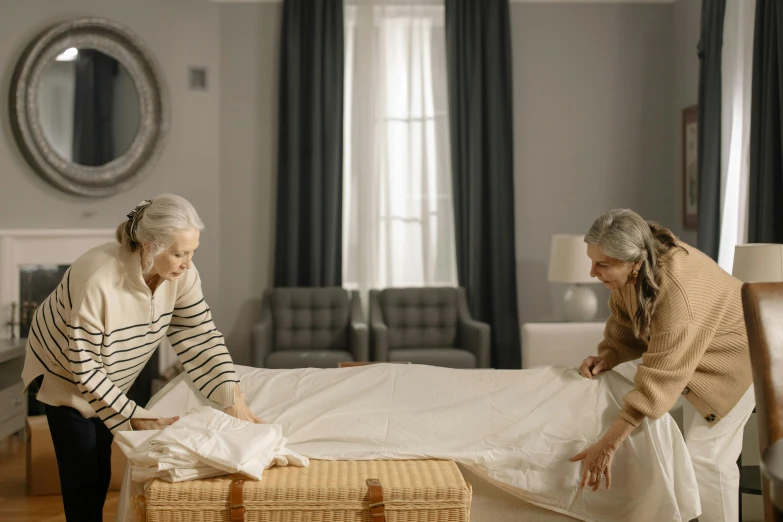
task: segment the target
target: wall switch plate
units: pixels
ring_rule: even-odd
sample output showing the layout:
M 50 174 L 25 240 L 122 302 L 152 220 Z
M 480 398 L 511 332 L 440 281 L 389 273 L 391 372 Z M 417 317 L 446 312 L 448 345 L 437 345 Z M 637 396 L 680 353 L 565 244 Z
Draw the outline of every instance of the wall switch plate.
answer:
M 207 69 L 203 67 L 189 67 L 189 88 L 192 90 L 200 90 L 204 91 L 207 90 Z

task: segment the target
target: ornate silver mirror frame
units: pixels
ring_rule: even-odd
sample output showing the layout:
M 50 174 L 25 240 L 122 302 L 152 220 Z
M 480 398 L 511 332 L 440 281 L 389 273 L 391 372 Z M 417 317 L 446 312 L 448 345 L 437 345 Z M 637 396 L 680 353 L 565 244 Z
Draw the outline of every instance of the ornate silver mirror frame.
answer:
M 18 144 L 27 160 L 42 177 L 59 188 L 70 193 L 84 196 L 101 197 L 113 195 L 129 188 L 143 178 L 155 161 L 162 148 L 168 125 L 168 113 L 163 83 L 151 56 L 140 42 L 126 28 L 112 21 L 98 18 L 83 18 L 59 24 L 43 32 L 28 46 L 16 66 L 10 92 L 10 110 L 12 127 Z M 38 113 L 38 89 L 43 71 L 55 58 L 68 48 L 85 48 L 94 49 L 114 58 L 127 70 L 135 85 L 139 100 L 140 117 L 138 130 L 128 150 L 115 159 L 99 167 L 85 166 L 65 160 L 55 151 L 43 132 Z

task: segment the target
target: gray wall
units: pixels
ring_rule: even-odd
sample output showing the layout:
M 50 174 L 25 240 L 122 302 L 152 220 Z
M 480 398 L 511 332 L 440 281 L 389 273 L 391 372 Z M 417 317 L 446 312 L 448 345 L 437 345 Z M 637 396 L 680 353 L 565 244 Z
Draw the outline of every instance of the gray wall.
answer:
M 648 219 L 654 219 L 677 229 L 677 208 L 673 199 L 678 178 L 672 167 L 675 128 L 672 124 L 672 4 L 629 5 L 613 4 L 511 4 L 513 59 L 517 276 L 521 322 L 560 320 L 563 286 L 546 282 L 551 234 L 559 233 L 585 233 L 594 219 L 604 211 L 619 207 L 632 208 Z M 601 317 L 606 315 L 607 292 L 599 285 L 593 285 L 599 295 Z
M 221 124 L 221 250 L 224 254 L 221 276 L 222 296 L 221 309 L 225 319 L 220 326 L 238 363 L 250 364 L 250 329 L 259 316 L 260 298 L 265 288 L 271 284 L 274 252 L 274 223 L 276 194 L 277 120 L 277 91 L 280 20 L 282 11 L 281 4 L 222 4 L 220 11 L 221 37 L 221 95 L 220 102 Z
M 220 242 L 221 224 L 220 201 L 219 53 L 219 4 L 189 0 L 136 0 L 129 2 L 94 0 L 69 0 L 65 3 L 46 0 L 16 1 L 12 11 L 6 8 L 0 22 L 0 99 L 7 100 L 11 76 L 18 57 L 27 43 L 50 24 L 81 16 L 101 16 L 120 22 L 134 32 L 152 52 L 167 85 L 171 114 L 171 127 L 163 154 L 149 176 L 136 187 L 115 197 L 100 199 L 88 199 L 69 196 L 47 184 L 28 167 L 12 137 L 6 102 L 0 104 L 0 228 L 114 228 L 139 201 L 162 192 L 174 192 L 191 199 L 206 224 L 196 262 L 203 276 L 205 296 L 220 319 Z M 187 68 L 192 65 L 207 66 L 211 79 L 208 91 L 190 91 L 187 87 Z
M 74 16 L 97 15 L 115 19 L 135 31 L 154 53 L 167 84 L 172 111 L 172 125 L 165 151 L 150 176 L 135 189 L 110 199 L 86 200 L 68 196 L 48 186 L 27 167 L 11 137 L 5 105 L 1 105 L 3 135 L 0 139 L 0 228 L 113 227 L 137 201 L 164 191 L 180 193 L 193 200 L 207 225 L 196 261 L 203 274 L 206 297 L 238 363 L 249 363 L 249 331 L 256 318 L 262 292 L 272 281 L 274 237 L 278 62 L 281 3 L 213 3 L 189 0 L 136 0 L 132 3 L 72 0 L 55 4 L 47 0 L 28 0 L 13 15 L 0 18 L 0 69 L 3 79 L 0 95 L 5 98 L 14 64 L 25 43 L 48 24 Z M 660 220 L 693 243 L 694 235 L 681 229 L 681 190 L 679 156 L 679 109 L 697 101 L 698 64 L 693 50 L 698 39 L 699 1 L 679 0 L 673 4 L 511 4 L 514 86 L 516 237 L 520 315 L 522 322 L 561 319 L 560 301 L 564 288 L 545 281 L 552 233 L 583 233 L 597 215 L 611 207 L 628 206 L 649 218 Z M 190 91 L 187 86 L 187 67 L 195 65 L 208 67 L 208 91 Z M 605 292 L 597 286 L 605 315 Z
M 137 202 L 162 192 L 175 192 L 192 200 L 206 225 L 195 261 L 202 275 L 205 295 L 238 363 L 249 364 L 250 327 L 255 322 L 263 289 L 270 284 L 272 273 L 276 151 L 276 96 L 281 3 L 223 4 L 189 0 L 137 0 L 128 3 L 82 0 L 54 3 L 48 0 L 31 0 L 19 5 L 13 16 L 0 17 L 0 97 L 6 99 L 13 69 L 24 46 L 40 31 L 53 23 L 80 16 L 101 16 L 118 21 L 134 32 L 153 53 L 166 84 L 171 111 L 171 126 L 163 153 L 148 177 L 136 187 L 118 196 L 96 200 L 70 196 L 49 186 L 26 165 L 12 137 L 6 104 L 0 105 L 3 132 L 0 141 L 0 228 L 114 228 Z M 188 69 L 193 65 L 207 68 L 207 91 L 192 91 L 187 87 Z
M 696 246 L 696 230 L 682 230 L 682 206 L 683 196 L 682 173 L 681 109 L 698 103 L 699 63 L 697 52 L 697 47 L 700 36 L 700 26 L 701 2 L 692 0 L 677 0 L 673 5 L 673 44 L 674 48 L 673 61 L 673 106 L 672 110 L 674 133 L 674 140 L 673 171 L 677 174 L 679 182 L 675 184 L 676 223 L 680 228 L 679 232 L 682 239 Z

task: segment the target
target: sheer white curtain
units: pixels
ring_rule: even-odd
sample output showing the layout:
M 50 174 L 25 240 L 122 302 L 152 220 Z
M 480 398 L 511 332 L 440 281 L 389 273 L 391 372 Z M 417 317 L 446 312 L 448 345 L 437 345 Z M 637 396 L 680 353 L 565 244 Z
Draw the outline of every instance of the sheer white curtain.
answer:
M 718 263 L 727 273 L 732 271 L 735 245 L 747 242 L 747 213 L 748 197 L 750 122 L 754 25 L 756 0 L 743 0 L 726 2 L 724 17 L 722 56 L 722 127 L 721 150 L 721 230 Z
M 343 286 L 363 290 L 395 286 L 455 285 L 457 280 L 448 129 L 444 12 L 442 3 L 357 0 L 345 2 L 345 21 L 343 264 Z

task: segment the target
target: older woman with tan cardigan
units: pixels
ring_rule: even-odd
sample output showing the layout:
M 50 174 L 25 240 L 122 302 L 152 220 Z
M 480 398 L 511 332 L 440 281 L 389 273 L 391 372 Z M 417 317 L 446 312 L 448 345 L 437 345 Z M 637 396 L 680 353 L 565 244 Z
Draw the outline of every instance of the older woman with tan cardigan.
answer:
M 741 284 L 702 252 L 678 240 L 670 230 L 646 221 L 633 211 L 622 209 L 612 211 L 598 218 L 585 236 L 587 254 L 592 261 L 591 274 L 611 290 L 609 305 L 610 315 L 596 356 L 585 359 L 579 370 L 584 377 L 591 378 L 624 362 L 642 358 L 635 377 L 635 386 L 624 398 L 624 405 L 618 417 L 599 441 L 571 460 L 584 462 L 582 484 L 596 490 L 604 480 L 607 488 L 611 486 L 611 463 L 617 448 L 645 418 L 657 419 L 669 411 L 681 393 L 696 412 L 686 432 L 686 441 L 694 467 L 702 505 L 701 522 L 738 521 L 738 492 L 739 474 L 736 462 L 741 451 L 743 429 L 755 405 L 748 345 L 740 296 Z

